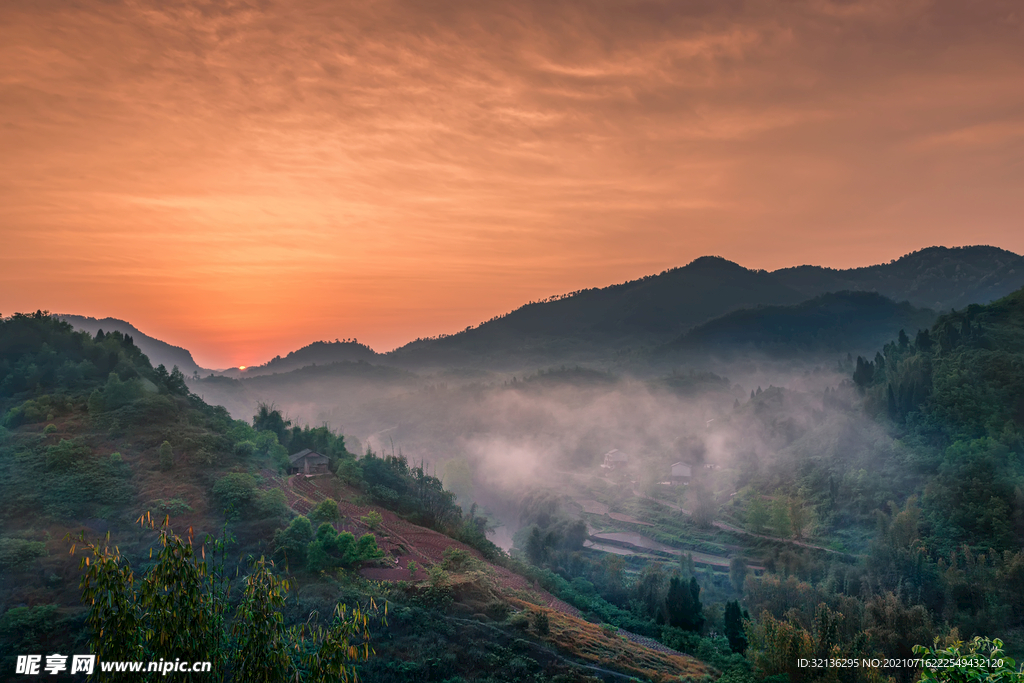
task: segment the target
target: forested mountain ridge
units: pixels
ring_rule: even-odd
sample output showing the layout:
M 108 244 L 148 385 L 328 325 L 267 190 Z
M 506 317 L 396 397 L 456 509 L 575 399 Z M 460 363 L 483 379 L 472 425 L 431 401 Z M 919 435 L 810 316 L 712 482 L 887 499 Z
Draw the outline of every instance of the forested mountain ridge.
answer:
M 908 301 L 915 306 L 942 312 L 951 308 L 961 308 L 973 303 L 986 303 L 1005 296 L 1024 286 L 1024 257 L 1000 248 L 988 246 L 944 247 L 935 246 L 910 253 L 889 263 L 844 270 L 831 269 L 818 266 L 801 266 L 781 269 L 771 273 L 777 280 L 809 296 L 844 290 L 877 292 L 896 301 Z
M 850 291 L 876 292 L 895 301 L 940 311 L 973 303 L 985 303 L 1024 286 L 1024 257 L 995 247 L 976 246 L 957 248 L 933 247 L 914 252 L 890 263 L 848 270 L 837 270 L 805 265 L 771 272 L 750 270 L 720 257 L 702 257 L 687 265 L 626 283 L 581 291 L 539 302 L 534 302 L 468 330 L 440 338 L 416 340 L 387 354 L 391 362 L 398 364 L 451 364 L 467 358 L 491 355 L 527 358 L 545 356 L 552 358 L 629 345 L 662 344 L 707 321 L 739 309 L 760 306 L 794 305 L 829 292 Z
M 892 423 L 917 453 L 917 466 L 931 477 L 923 495 L 925 521 L 930 527 L 940 548 L 951 549 L 966 544 L 978 551 L 993 549 L 999 551 L 1024 549 L 1024 376 L 1024 288 L 989 305 L 972 305 L 963 310 L 941 316 L 930 329 L 921 331 L 914 337 L 903 334 L 870 360 L 858 358 L 854 381 L 865 393 L 869 410 Z
M 341 362 L 363 362 L 398 366 L 415 370 L 430 367 L 460 367 L 490 361 L 507 369 L 607 357 L 624 349 L 667 344 L 699 326 L 734 312 L 772 306 L 793 306 L 830 292 L 874 292 L 895 301 L 940 312 L 974 303 L 987 303 L 1024 286 L 1024 257 L 992 246 L 931 247 L 906 255 L 889 263 L 844 270 L 806 265 L 772 271 L 750 270 L 720 257 L 704 256 L 684 266 L 640 279 L 603 288 L 592 288 L 528 304 L 461 332 L 430 339 L 419 339 L 383 354 L 353 340 L 318 341 L 257 366 L 222 371 L 226 376 L 237 377 L 288 372 L 298 368 Z M 187 375 L 209 373 L 195 363 L 188 351 L 147 336 L 123 320 L 60 316 L 92 334 L 104 326 L 131 335 L 154 363 L 178 367 Z M 741 315 L 697 333 L 696 337 L 746 319 Z M 763 330 L 760 340 L 749 340 L 755 346 L 765 342 Z M 869 319 L 877 313 L 863 309 Z
M 128 322 L 110 317 L 101 319 L 69 314 L 57 314 L 57 318 L 69 323 L 77 330 L 87 332 L 94 337 L 101 330 L 108 332 L 116 331 L 131 337 L 134 343 L 149 359 L 152 364 L 171 368 L 176 366 L 185 374 L 190 376 L 197 372 L 204 375 L 210 372 L 197 364 L 188 350 L 168 343 L 145 334 Z
M 889 340 L 901 329 L 917 330 L 929 328 L 937 316 L 934 311 L 916 308 L 907 302 L 897 303 L 877 293 L 845 291 L 825 294 L 792 306 L 762 306 L 735 311 L 697 326 L 669 344 L 667 349 L 731 354 L 752 350 L 777 355 L 861 351 L 877 348 Z

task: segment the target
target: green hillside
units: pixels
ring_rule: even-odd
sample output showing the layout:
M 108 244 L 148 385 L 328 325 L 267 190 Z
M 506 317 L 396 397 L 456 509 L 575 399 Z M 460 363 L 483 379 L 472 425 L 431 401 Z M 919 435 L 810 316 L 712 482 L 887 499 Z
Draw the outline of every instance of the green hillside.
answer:
M 16 654 L 96 651 L 102 660 L 212 659 L 218 680 L 337 680 L 339 670 L 358 672 L 364 680 L 415 681 L 585 681 L 689 675 L 703 676 L 710 668 L 668 648 L 655 649 L 585 623 L 578 612 L 515 572 L 520 566 L 484 539 L 483 519 L 462 511 L 437 479 L 400 457 L 349 454 L 344 438 L 325 429 L 291 425 L 280 413 L 265 405 L 250 422 L 236 420 L 189 392 L 178 369 L 153 368 L 130 338 L 115 331 L 96 339 L 44 313 L 0 319 L 0 663 L 3 680 L 12 678 Z M 329 473 L 313 479 L 286 478 L 287 453 L 312 448 L 329 458 Z

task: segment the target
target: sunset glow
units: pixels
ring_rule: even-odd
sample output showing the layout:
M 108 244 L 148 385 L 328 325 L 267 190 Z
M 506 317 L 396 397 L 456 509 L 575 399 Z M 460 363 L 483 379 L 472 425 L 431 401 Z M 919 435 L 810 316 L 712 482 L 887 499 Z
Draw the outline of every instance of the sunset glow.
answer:
M 883 262 L 928 245 L 987 244 L 1024 252 L 1024 87 L 1024 14 L 1014 2 L 988 2 L 967 11 L 958 3 L 807 0 L 795 3 L 502 3 L 138 2 L 43 3 L 14 0 L 0 6 L 0 313 L 37 309 L 127 320 L 148 334 L 186 348 L 207 368 L 258 363 L 318 339 L 357 337 L 382 352 L 421 336 L 454 332 L 543 296 L 633 279 L 715 253 L 755 269 L 805 263 L 844 267 Z

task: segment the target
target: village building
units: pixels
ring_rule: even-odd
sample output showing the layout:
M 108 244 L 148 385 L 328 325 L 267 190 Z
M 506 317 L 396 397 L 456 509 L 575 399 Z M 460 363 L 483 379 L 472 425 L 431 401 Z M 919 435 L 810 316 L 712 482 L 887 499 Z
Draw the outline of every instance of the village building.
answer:
M 309 449 L 305 449 L 289 456 L 289 473 L 310 475 L 315 474 L 325 474 L 329 472 L 328 466 L 329 458 Z
M 676 462 L 671 465 L 670 478 L 672 483 L 676 484 L 689 482 L 692 476 L 692 466 L 683 462 Z
M 605 469 L 613 470 L 625 467 L 630 464 L 630 457 L 617 449 L 613 449 L 604 455 L 604 458 L 601 467 Z

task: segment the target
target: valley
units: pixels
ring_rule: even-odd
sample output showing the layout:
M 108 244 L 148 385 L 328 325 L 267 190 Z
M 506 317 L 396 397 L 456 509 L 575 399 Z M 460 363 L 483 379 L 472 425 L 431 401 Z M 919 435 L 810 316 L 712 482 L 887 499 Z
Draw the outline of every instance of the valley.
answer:
M 1021 452 L 1024 321 L 1022 291 L 944 314 L 865 295 L 818 296 L 791 306 L 773 304 L 726 312 L 683 333 L 665 330 L 635 349 L 610 336 L 564 364 L 543 345 L 496 362 L 463 348 L 455 365 L 400 349 L 383 355 L 351 342 L 319 343 L 247 371 L 185 372 L 153 363 L 136 343 L 137 329 L 82 332 L 42 312 L 5 318 L 0 329 L 2 569 L 0 632 L 5 650 L 87 648 L 97 609 L 81 602 L 83 564 L 68 552 L 72 545 L 89 549 L 102 571 L 131 566 L 143 577 L 161 568 L 146 557 L 184 534 L 201 541 L 197 571 L 223 577 L 223 588 L 191 586 L 224 608 L 225 628 L 238 629 L 240 597 L 266 557 L 273 562 L 266 584 L 282 618 L 275 638 L 295 648 L 323 647 L 342 622 L 325 618 L 341 606 L 375 616 L 360 640 L 377 651 L 344 664 L 366 680 L 667 680 L 774 681 L 818 680 L 779 652 L 897 656 L 919 646 L 959 647 L 957 638 L 999 636 L 1010 656 L 1024 649 L 1024 568 Z M 919 672 L 896 667 L 861 670 L 850 681 L 911 681 Z M 225 629 L 222 666 L 237 677 L 242 661 Z M 470 343 L 471 331 L 447 339 L 431 342 L 440 350 Z M 282 653 L 281 666 L 313 671 Z M 117 555 L 94 544 L 107 533 Z M 304 618 L 327 630 L 303 631 Z M 130 645 L 159 653 L 158 642 Z M 694 272 L 722 264 L 701 261 Z

